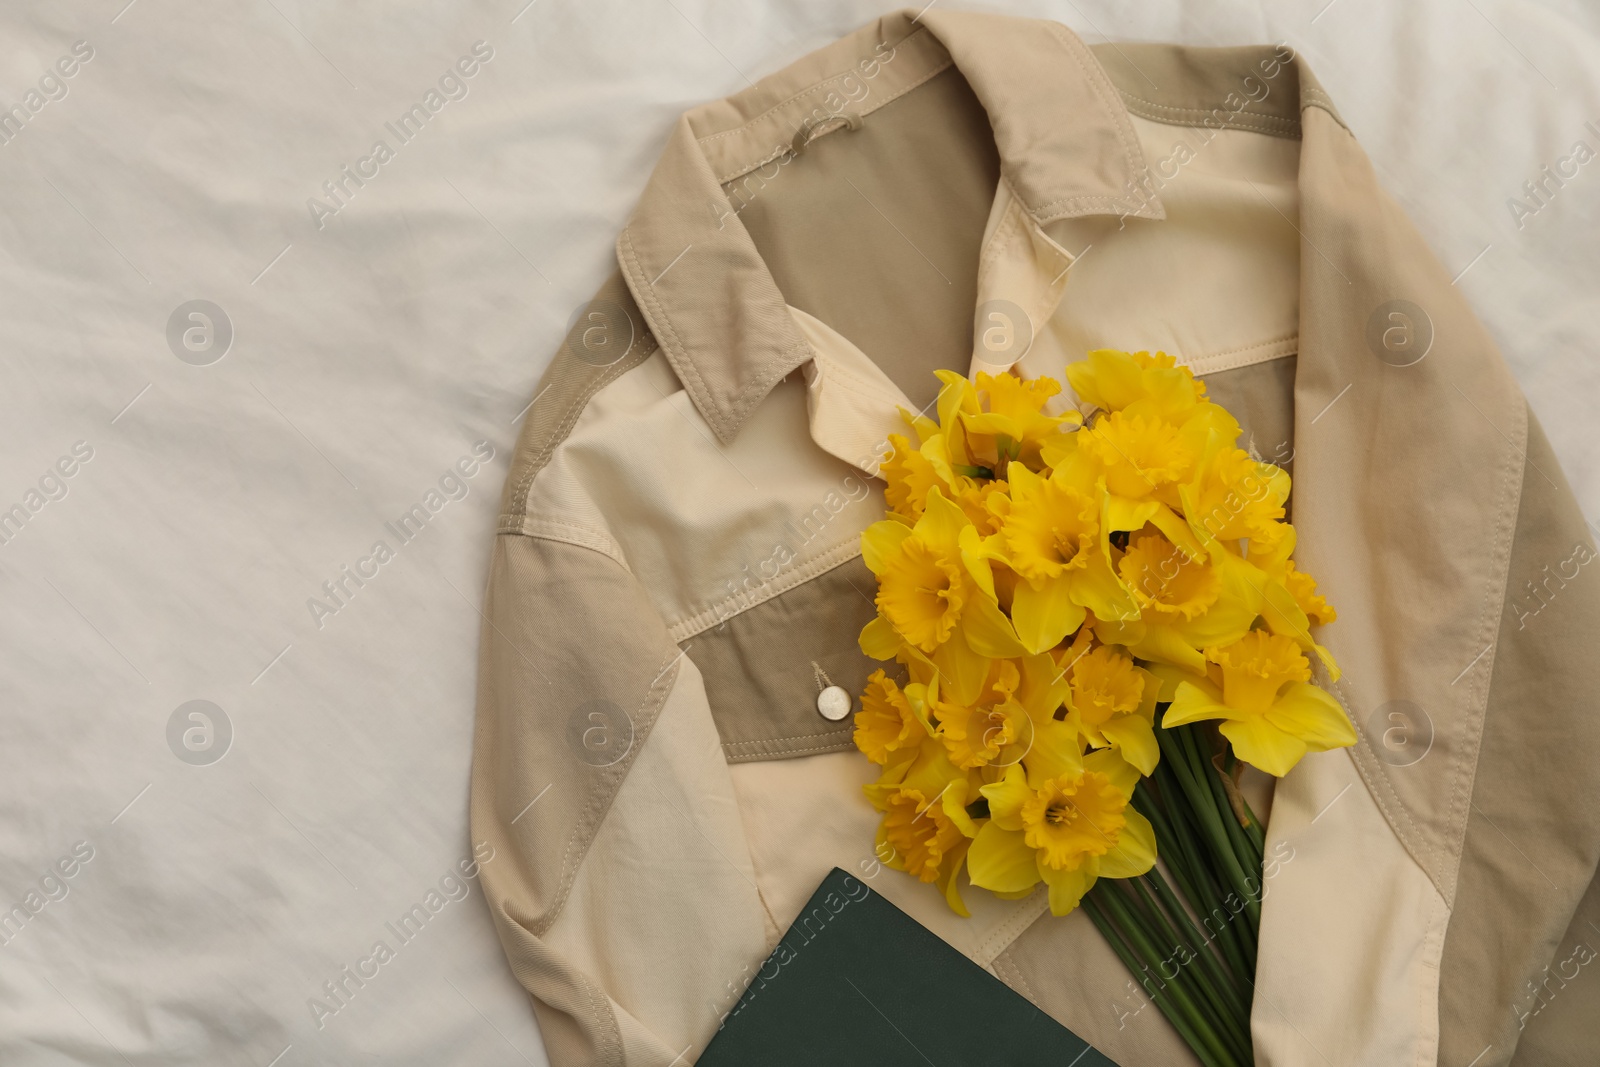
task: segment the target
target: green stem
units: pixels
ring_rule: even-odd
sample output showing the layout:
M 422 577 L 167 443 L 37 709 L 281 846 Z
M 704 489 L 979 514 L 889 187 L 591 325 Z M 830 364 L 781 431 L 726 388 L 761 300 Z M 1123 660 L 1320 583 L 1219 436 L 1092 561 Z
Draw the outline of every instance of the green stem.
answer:
M 1211 788 L 1218 810 L 1242 867 L 1257 877 L 1257 890 L 1251 896 L 1259 903 L 1259 876 L 1264 854 L 1246 829 L 1240 825 L 1222 778 L 1222 773 L 1212 761 L 1209 734 L 1198 729 L 1190 733 L 1187 741 L 1195 750 L 1198 764 Z
M 1174 1006 L 1187 1013 L 1188 1019 L 1202 1044 L 1219 1064 L 1236 1063 L 1213 1026 L 1182 984 L 1163 978 L 1166 983 L 1164 989 L 1170 992 Z M 1127 904 L 1116 892 L 1109 892 L 1099 899 L 1112 918 L 1116 920 L 1131 945 L 1148 960 L 1161 960 L 1161 955 L 1145 936 L 1137 921 L 1129 914 Z
M 1190 802 L 1189 809 L 1197 818 L 1210 848 L 1209 853 L 1218 864 L 1228 886 L 1239 898 L 1244 909 L 1249 912 L 1252 924 L 1259 924 L 1259 911 L 1250 907 L 1252 900 L 1247 885 L 1247 877 L 1225 828 L 1208 783 L 1200 776 L 1202 772 L 1196 765 L 1197 751 L 1185 744 L 1183 735 L 1163 728 L 1157 731 L 1162 750 L 1171 758 L 1178 777 Z M 1228 818 L 1233 818 L 1230 808 Z
M 1249 1012 L 1228 1001 L 1226 993 L 1231 991 L 1231 984 L 1225 981 L 1213 981 L 1211 974 L 1201 973 L 1204 965 L 1196 966 L 1204 951 L 1187 942 L 1178 928 L 1175 917 L 1168 917 L 1151 896 L 1145 885 L 1145 877 L 1126 880 L 1137 899 L 1134 910 L 1145 915 L 1157 933 L 1157 944 L 1164 949 L 1171 945 L 1170 960 L 1185 951 L 1190 959 L 1176 962 L 1178 972 L 1174 980 L 1181 979 L 1193 996 L 1209 1011 L 1214 1027 L 1233 1053 L 1247 1062 L 1251 1060 L 1248 1032 Z
M 1257 855 L 1264 858 L 1264 827 L 1245 796 L 1240 792 L 1240 800 L 1250 821 L 1250 825 L 1247 830 Z M 1229 745 L 1226 749 L 1225 764 L 1226 773 L 1232 774 L 1234 765 L 1238 762 L 1236 755 Z
M 1138 981 L 1141 972 L 1140 965 L 1132 950 L 1105 914 L 1092 891 L 1081 900 L 1084 909 L 1103 937 L 1131 975 Z M 1170 997 L 1158 995 L 1140 982 L 1141 987 L 1206 1067 L 1229 1067 L 1211 1056 L 1201 1042 L 1189 1019 L 1177 1010 Z
M 1250 1012 L 1249 1001 L 1243 995 L 1240 979 L 1229 972 L 1213 949 L 1213 942 L 1200 933 L 1183 903 L 1176 895 L 1157 867 L 1144 876 L 1154 888 L 1165 909 L 1174 919 L 1192 946 L 1209 980 L 1227 1001 L 1226 1007 L 1237 1017 L 1248 1019 Z
M 1254 980 L 1254 938 L 1235 921 L 1236 915 L 1226 905 L 1228 887 L 1196 812 L 1180 782 L 1180 761 L 1171 757 L 1157 765 L 1156 774 L 1172 835 L 1169 840 L 1174 844 L 1179 855 L 1181 871 L 1173 868 L 1175 875 L 1190 882 L 1185 892 L 1208 921 L 1223 918 L 1214 936 L 1231 968 L 1244 981 Z

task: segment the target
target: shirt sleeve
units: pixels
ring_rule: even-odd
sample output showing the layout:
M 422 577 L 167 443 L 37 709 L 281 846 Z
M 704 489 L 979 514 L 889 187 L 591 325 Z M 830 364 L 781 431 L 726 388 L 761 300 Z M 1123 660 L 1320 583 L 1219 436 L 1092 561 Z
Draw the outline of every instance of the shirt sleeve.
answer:
M 699 670 L 675 644 L 656 606 L 605 527 L 605 517 L 530 512 L 528 486 L 581 416 L 584 403 L 630 365 L 583 359 L 569 339 L 540 385 L 540 411 L 530 416 L 513 463 L 493 555 L 481 637 L 471 808 L 473 845 L 487 855 L 479 877 L 512 970 L 530 994 L 553 1067 L 685 1063 L 706 1044 L 778 934 L 758 892 L 734 790 Z M 590 306 L 607 315 L 627 314 L 626 290 L 613 283 Z

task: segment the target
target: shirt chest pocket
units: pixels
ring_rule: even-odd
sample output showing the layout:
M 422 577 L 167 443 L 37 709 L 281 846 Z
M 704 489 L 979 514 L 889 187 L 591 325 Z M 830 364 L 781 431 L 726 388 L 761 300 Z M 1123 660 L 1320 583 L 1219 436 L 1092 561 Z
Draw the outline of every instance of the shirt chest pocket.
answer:
M 711 711 L 729 763 L 779 759 L 850 749 L 859 695 L 869 675 L 880 666 L 894 672 L 894 665 L 871 660 L 860 651 L 857 635 L 876 612 L 872 599 L 877 583 L 858 556 L 684 641 L 682 646 L 703 676 Z

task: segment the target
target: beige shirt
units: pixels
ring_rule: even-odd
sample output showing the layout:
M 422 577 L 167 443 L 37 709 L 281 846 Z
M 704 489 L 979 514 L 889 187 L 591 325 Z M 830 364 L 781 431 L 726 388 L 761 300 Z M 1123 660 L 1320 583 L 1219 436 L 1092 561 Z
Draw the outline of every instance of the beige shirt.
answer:
M 955 917 L 935 892 L 872 858 L 876 814 L 860 791 L 874 770 L 816 703 L 825 684 L 857 693 L 872 668 L 855 641 L 874 608 L 858 534 L 885 511 L 876 469 L 901 416 L 932 401 L 935 368 L 1056 376 L 1089 348 L 1165 350 L 1193 369 L 1240 420 L 1255 454 L 1292 470 L 1299 559 L 1341 614 L 1321 635 L 1345 670 L 1335 692 L 1363 738 L 1357 748 L 1309 756 L 1275 789 L 1252 1028 L 1259 1064 L 1582 1063 L 1593 1042 L 1600 978 L 1579 973 L 1600 930 L 1600 898 L 1589 892 L 1600 848 L 1600 717 L 1590 713 L 1600 671 L 1592 650 L 1600 604 L 1580 580 L 1594 547 L 1551 453 L 1500 356 L 1301 61 L 1286 46 L 1232 49 L 1085 44 L 1057 23 L 936 10 L 887 16 L 738 94 L 683 115 L 617 246 L 619 269 L 574 327 L 535 395 L 504 492 L 482 648 L 471 822 L 503 857 L 482 879 L 513 969 L 531 995 L 553 1065 L 691 1063 L 829 868 L 851 873 L 1127 1067 L 1195 1061 L 1081 914 L 1052 918 L 1041 893 L 1016 902 L 970 893 L 971 918 Z

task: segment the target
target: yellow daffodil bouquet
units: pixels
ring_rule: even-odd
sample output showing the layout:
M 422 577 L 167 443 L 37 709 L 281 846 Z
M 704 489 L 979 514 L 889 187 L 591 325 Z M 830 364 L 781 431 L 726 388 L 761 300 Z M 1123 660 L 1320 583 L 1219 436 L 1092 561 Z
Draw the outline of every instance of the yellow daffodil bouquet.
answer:
M 861 536 L 864 561 L 877 578 L 876 615 L 859 636 L 865 654 L 899 666 L 870 676 L 855 721 L 854 743 L 883 772 L 866 794 L 882 816 L 875 848 L 883 863 L 934 885 L 963 917 L 962 882 L 1013 900 L 1047 887 L 1050 910 L 1059 917 L 1081 905 L 1204 1064 L 1250 1065 L 1249 1012 L 1263 884 L 1264 832 L 1237 785 L 1247 764 L 1281 778 L 1308 752 L 1353 745 L 1357 736 L 1337 700 L 1312 682 L 1314 662 L 1334 682 L 1338 667 L 1310 631 L 1336 615 L 1292 559 L 1297 535 L 1285 518 L 1290 476 L 1238 447 L 1240 424 L 1170 355 L 1100 350 L 1065 369 L 1082 410 L 1068 406 L 1056 379 L 941 373 L 936 419 L 904 413 L 912 437 L 893 434 L 883 467 L 888 515 Z

